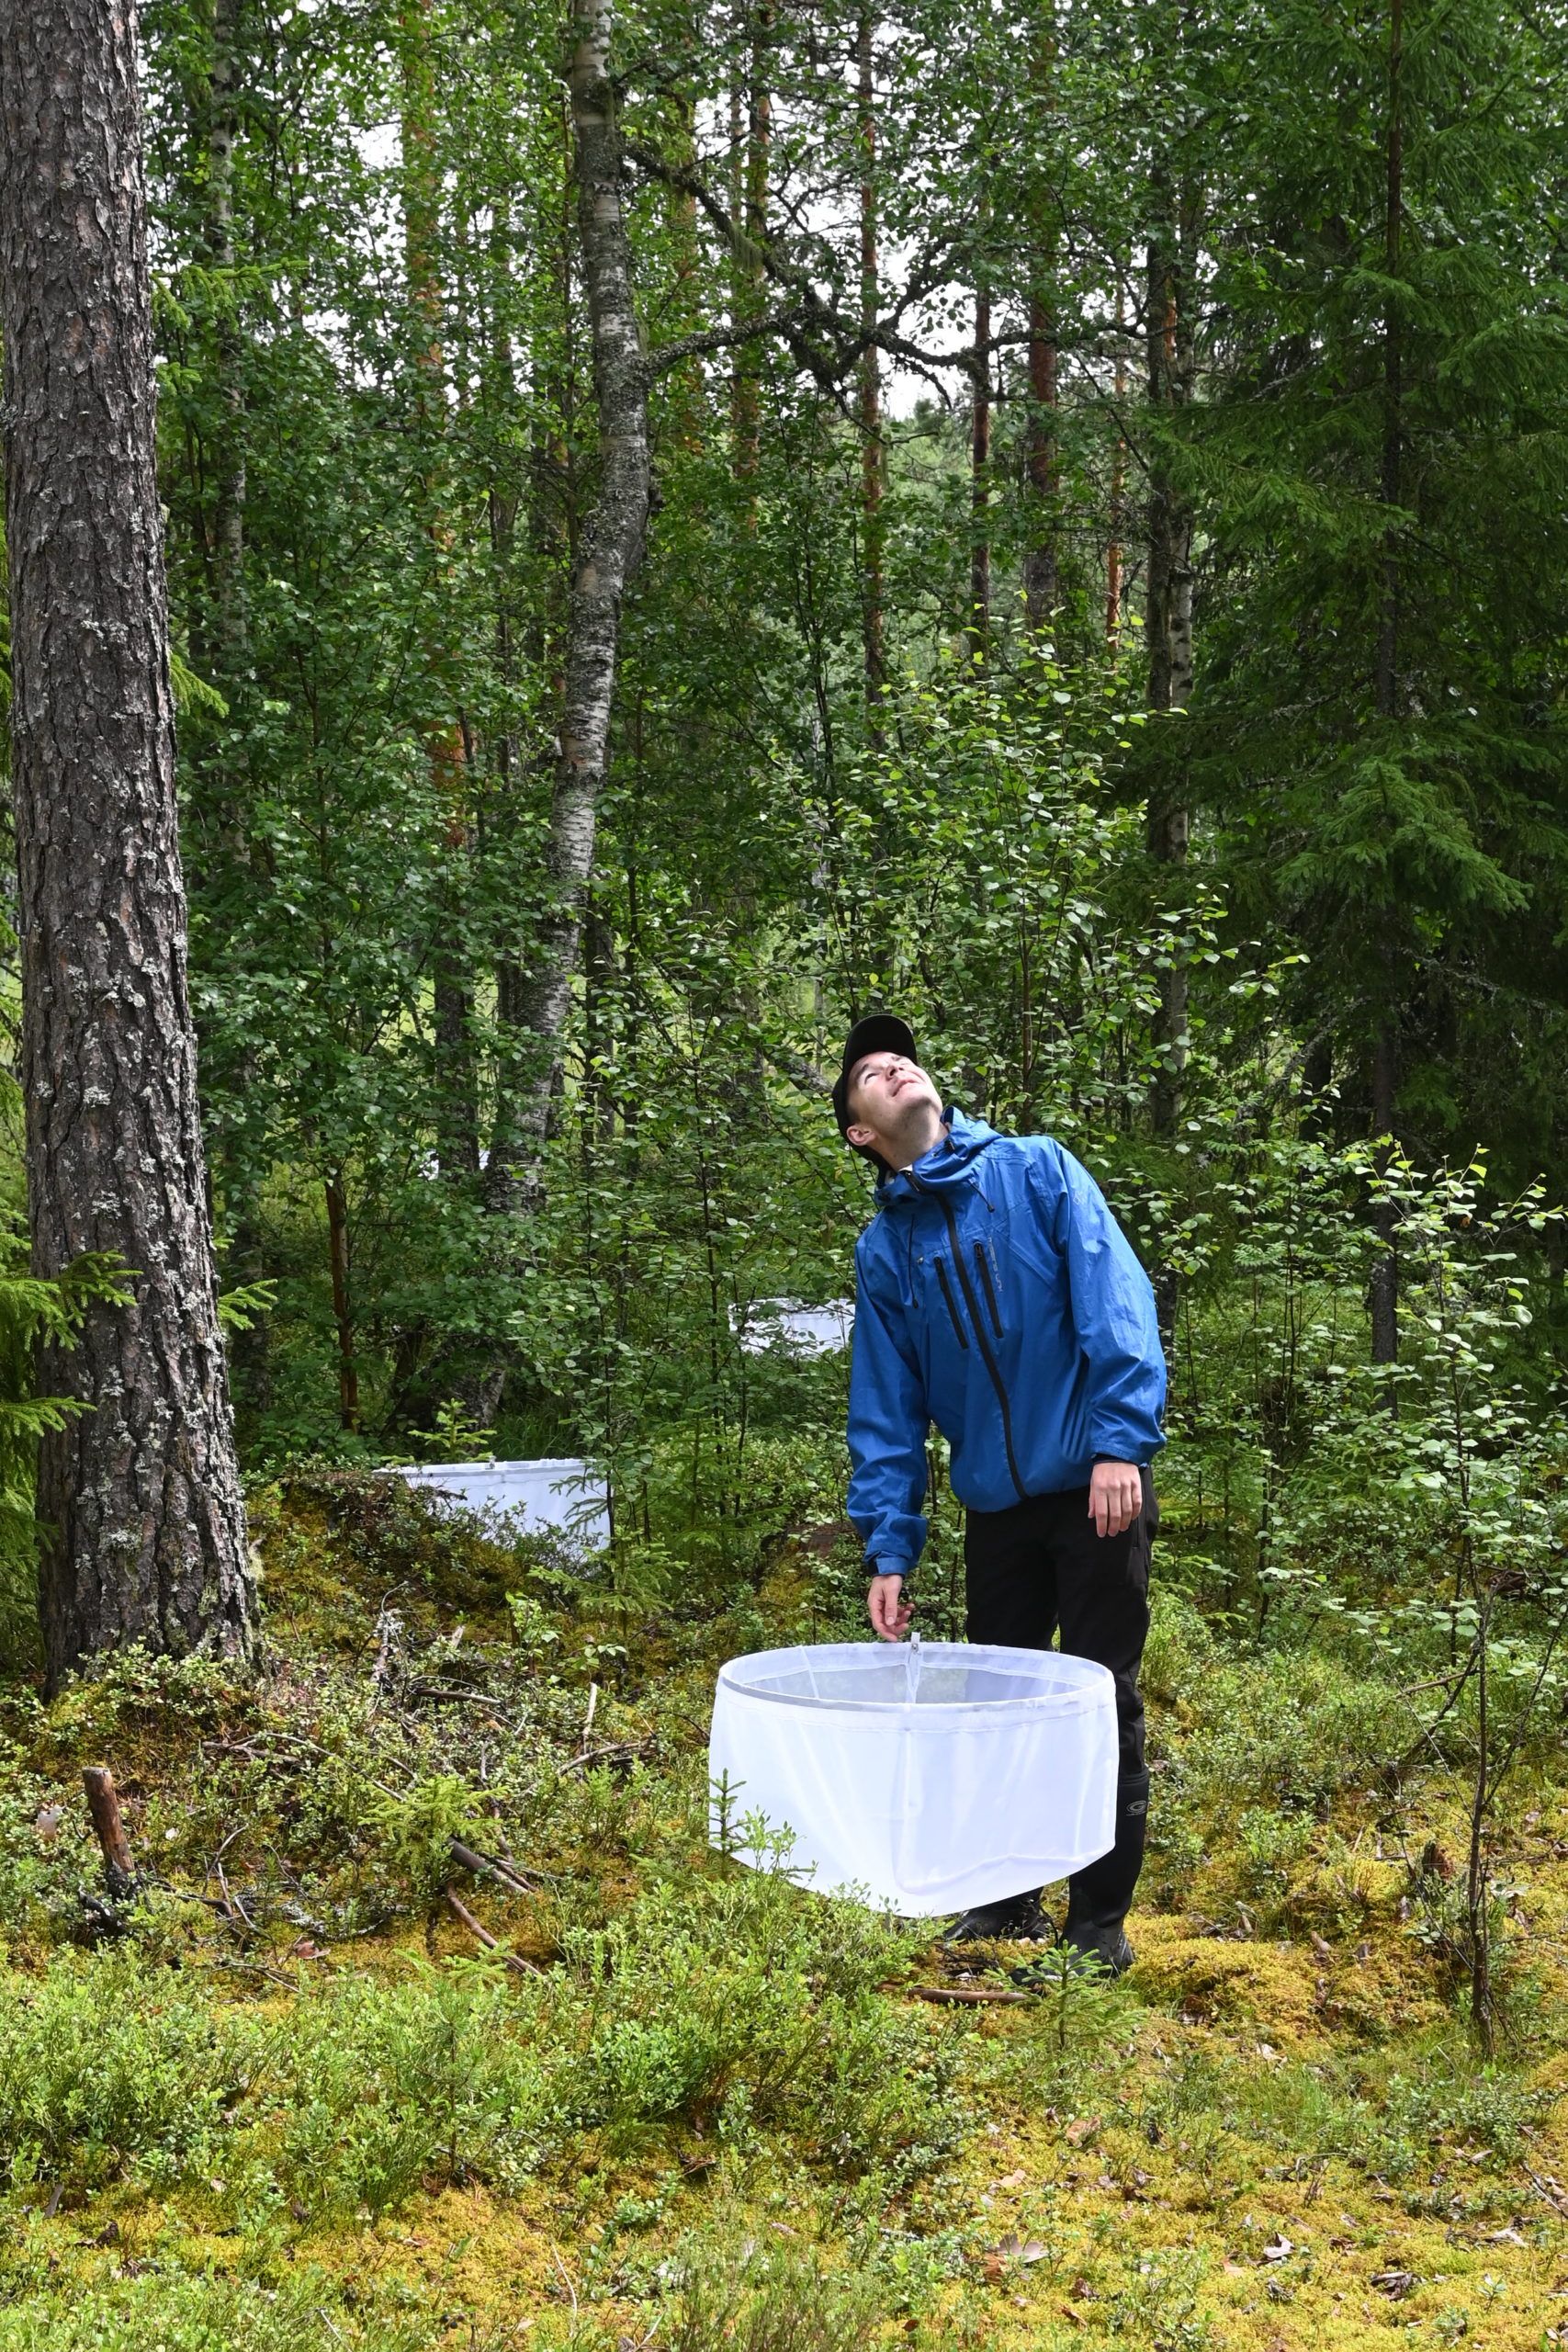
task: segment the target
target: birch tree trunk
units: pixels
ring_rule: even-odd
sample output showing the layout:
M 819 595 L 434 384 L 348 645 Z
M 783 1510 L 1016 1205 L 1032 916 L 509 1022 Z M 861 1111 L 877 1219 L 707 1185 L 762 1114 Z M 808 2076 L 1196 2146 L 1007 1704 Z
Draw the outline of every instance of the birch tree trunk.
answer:
M 490 1193 L 499 1206 L 526 1208 L 535 1192 L 563 1031 L 578 965 L 587 888 L 593 860 L 598 797 L 604 783 L 623 600 L 643 550 L 650 496 L 646 375 L 632 291 L 631 257 L 621 202 L 621 150 L 607 66 L 614 17 L 610 0 L 574 0 L 575 45 L 570 70 L 580 246 L 589 309 L 601 471 L 597 496 L 582 525 L 569 594 L 560 751 L 556 763 L 547 857 L 556 902 L 541 931 L 534 965 L 521 985 L 516 1012 L 533 1047 L 528 1083 L 510 1097 L 516 1131 L 492 1141 Z
M 5 348 L 6 483 L 13 648 L 12 740 L 24 1001 L 22 1050 L 33 1269 L 48 1277 L 85 1250 L 118 1251 L 130 1272 L 133 1304 L 91 1308 L 76 1349 L 48 1351 L 40 1371 L 45 1392 L 73 1393 L 91 1408 L 42 1442 L 40 1605 L 51 1688 L 85 1655 L 140 1640 L 158 1651 L 243 1657 L 251 1647 L 254 1599 L 220 1331 L 186 973 L 186 911 L 178 848 L 162 520 L 154 467 L 154 389 L 134 0 L 0 0 L 0 324 Z

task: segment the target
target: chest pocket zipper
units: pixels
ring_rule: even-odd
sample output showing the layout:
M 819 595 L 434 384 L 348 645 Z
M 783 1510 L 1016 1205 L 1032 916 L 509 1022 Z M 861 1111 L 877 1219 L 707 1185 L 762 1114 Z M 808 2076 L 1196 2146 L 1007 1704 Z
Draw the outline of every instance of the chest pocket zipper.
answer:
M 982 1244 L 976 1241 L 974 1245 L 974 1254 L 996 1336 L 1000 1340 L 1005 1335 L 1000 1317 L 987 1255 Z
M 934 1262 L 941 1288 L 961 1348 L 967 1351 L 969 1343 L 949 1282 L 945 1261 L 940 1257 L 936 1257 Z

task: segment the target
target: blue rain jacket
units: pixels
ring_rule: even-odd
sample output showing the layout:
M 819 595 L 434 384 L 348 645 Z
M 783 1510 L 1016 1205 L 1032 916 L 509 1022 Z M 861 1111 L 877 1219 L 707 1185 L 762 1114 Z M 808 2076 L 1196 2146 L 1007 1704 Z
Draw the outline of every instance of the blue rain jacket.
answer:
M 852 1470 L 847 1506 L 870 1563 L 886 1572 L 908 1574 L 925 1544 L 926 1436 L 932 1421 L 950 1442 L 952 1487 L 966 1508 L 993 1512 L 1028 1498 L 1087 1486 L 1097 1456 L 1146 1464 L 1160 1443 L 1167 1374 L 1151 1285 L 1094 1180 L 1075 1158 L 1048 1136 L 1005 1136 L 958 1111 L 948 1111 L 949 1136 L 916 1163 L 878 1184 L 876 1214 L 856 1245 L 857 1286 L 848 1428 Z

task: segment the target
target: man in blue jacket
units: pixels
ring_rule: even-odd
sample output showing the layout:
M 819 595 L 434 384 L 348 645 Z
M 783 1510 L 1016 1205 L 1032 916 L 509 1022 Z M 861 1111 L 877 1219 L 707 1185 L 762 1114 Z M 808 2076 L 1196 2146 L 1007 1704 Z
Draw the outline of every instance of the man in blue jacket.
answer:
M 951 1485 L 965 1509 L 967 1633 L 976 1641 L 1045 1649 L 1059 1631 L 1062 1650 L 1104 1663 L 1115 1677 L 1120 1747 L 1114 1849 L 1069 1880 L 1064 1944 L 1118 1973 L 1133 1962 L 1123 1926 L 1142 1864 L 1149 1788 L 1137 1674 L 1147 1633 L 1150 1544 L 1157 1518 L 1148 1464 L 1161 1442 L 1166 1372 L 1151 1284 L 1088 1170 L 1048 1136 L 1007 1136 L 942 1103 L 901 1020 L 881 1013 L 855 1023 L 832 1098 L 841 1134 L 880 1168 L 875 1215 L 856 1246 L 857 1296 L 849 1410 L 850 1515 L 866 1546 L 871 1624 L 883 1640 L 901 1639 L 913 1614 L 907 1586 L 925 1542 L 926 1441 L 932 1421 L 951 1442 Z M 968 1912 L 949 1932 L 953 1940 L 1051 1938 L 1036 1888 Z

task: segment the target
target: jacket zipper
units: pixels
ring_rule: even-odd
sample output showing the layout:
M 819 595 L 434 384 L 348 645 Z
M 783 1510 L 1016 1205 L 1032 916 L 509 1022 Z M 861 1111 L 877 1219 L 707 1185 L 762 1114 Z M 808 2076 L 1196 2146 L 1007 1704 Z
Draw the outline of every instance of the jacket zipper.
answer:
M 939 1281 L 961 1348 L 968 1351 L 969 1342 L 949 1283 L 944 1261 L 939 1257 L 934 1260 Z
M 1001 1374 L 987 1339 L 960 1245 L 954 1215 L 948 1201 L 940 1193 L 934 1193 L 946 1223 L 953 1262 L 983 1362 L 995 1389 L 1000 1411 L 1005 1453 L 1010 1477 L 1021 1500 L 1027 1498 L 1018 1469 L 1013 1444 L 1010 1402 Z M 928 1191 L 910 1170 L 905 1171 L 917 1193 Z M 944 1278 L 942 1284 L 951 1309 L 953 1304 Z
M 985 1293 L 996 1336 L 999 1340 L 1005 1336 L 986 1252 L 982 1245 L 977 1241 L 974 1246 L 974 1254 Z

